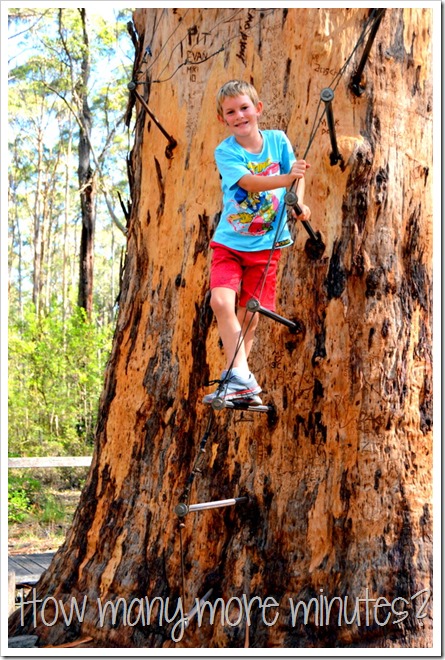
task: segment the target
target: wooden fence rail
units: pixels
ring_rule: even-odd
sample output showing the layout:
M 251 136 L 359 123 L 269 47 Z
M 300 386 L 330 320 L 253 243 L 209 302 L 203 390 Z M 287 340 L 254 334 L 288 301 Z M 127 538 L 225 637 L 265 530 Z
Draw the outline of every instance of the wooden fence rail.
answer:
M 87 467 L 91 465 L 92 457 L 90 456 L 78 456 L 74 457 L 18 457 L 8 458 L 8 468 L 42 468 L 65 467 Z

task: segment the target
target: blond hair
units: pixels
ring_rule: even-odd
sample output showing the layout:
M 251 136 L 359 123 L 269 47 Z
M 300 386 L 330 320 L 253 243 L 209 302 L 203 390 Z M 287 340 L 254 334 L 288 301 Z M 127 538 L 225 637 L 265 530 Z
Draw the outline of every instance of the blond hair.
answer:
M 241 80 L 230 80 L 221 87 L 217 94 L 216 100 L 217 102 L 217 112 L 220 117 L 223 117 L 222 102 L 228 97 L 234 97 L 242 95 L 247 95 L 255 106 L 257 106 L 259 102 L 259 97 L 255 87 L 251 84 Z

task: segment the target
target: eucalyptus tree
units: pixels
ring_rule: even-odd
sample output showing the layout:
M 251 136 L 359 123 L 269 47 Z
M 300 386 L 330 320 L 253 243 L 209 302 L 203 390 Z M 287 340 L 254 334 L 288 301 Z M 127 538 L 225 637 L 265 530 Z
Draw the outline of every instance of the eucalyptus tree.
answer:
M 124 196 L 126 188 L 126 148 L 122 119 L 125 104 L 126 82 L 129 74 L 124 63 L 129 42 L 124 23 L 107 23 L 101 16 L 89 16 L 86 9 L 10 9 L 10 21 L 15 31 L 17 41 L 10 63 L 10 145 L 24 144 L 30 155 L 30 170 L 25 180 L 20 167 L 13 168 L 15 197 L 22 191 L 34 214 L 33 231 L 28 240 L 33 254 L 33 299 L 37 310 L 44 308 L 54 295 L 59 298 L 59 289 L 63 292 L 64 310 L 69 293 L 68 281 L 76 279 L 78 288 L 77 303 L 91 315 L 93 309 L 94 245 L 97 214 L 109 229 L 111 220 L 120 230 L 122 244 L 126 226 L 112 206 L 117 202 L 116 190 Z M 70 277 L 67 260 L 73 261 L 73 249 L 78 249 L 78 275 Z M 25 216 L 20 226 L 22 236 L 27 233 Z M 65 260 L 56 267 L 54 262 L 62 252 Z M 80 239 L 77 235 L 79 217 L 81 221 Z M 73 162 L 77 149 L 77 168 Z M 48 246 L 51 236 L 56 241 Z M 25 277 L 22 258 L 21 273 Z M 53 262 L 52 274 L 47 271 Z
M 91 469 L 67 539 L 36 587 L 35 600 L 10 620 L 10 632 L 37 633 L 40 647 L 93 637 L 91 647 L 155 647 L 174 655 L 180 648 L 427 647 L 432 645 L 432 228 L 432 73 L 431 40 L 436 12 L 423 8 L 271 8 L 267 10 L 216 8 L 143 8 L 135 10 L 137 82 L 148 83 L 132 99 L 136 127 L 131 162 L 133 203 L 128 231 L 128 247 L 116 329 L 102 393 Z M 209 244 L 221 210 L 221 188 L 212 152 L 227 134 L 215 116 L 215 94 L 222 83 L 235 77 L 254 81 L 264 103 L 261 127 L 285 129 L 300 156 L 309 151 L 305 201 L 312 209 L 312 226 L 322 234 L 322 250 L 308 241 L 304 227 L 291 223 L 295 244 L 281 259 L 278 310 L 293 327 L 262 317 L 250 362 L 264 389 L 264 409 L 248 410 L 205 406 L 202 401 L 209 380 L 225 366 L 208 297 Z M 321 93 L 335 86 L 334 124 L 341 161 L 333 162 L 329 131 L 322 110 Z M 380 25 L 357 96 L 351 88 L 353 74 L 378 21 Z M 65 621 L 73 601 L 85 604 L 83 620 Z

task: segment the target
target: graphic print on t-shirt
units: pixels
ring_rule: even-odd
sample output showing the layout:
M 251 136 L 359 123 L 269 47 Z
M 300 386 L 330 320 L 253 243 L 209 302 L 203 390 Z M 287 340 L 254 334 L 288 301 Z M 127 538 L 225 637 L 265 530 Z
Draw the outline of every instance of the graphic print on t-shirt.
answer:
M 232 202 L 240 212 L 230 214 L 227 218 L 234 230 L 241 234 L 262 235 L 272 230 L 272 224 L 275 218 L 279 203 L 279 198 L 270 191 L 265 191 L 251 194 L 238 186 Z M 265 176 L 280 174 L 280 165 L 276 162 L 272 162 L 269 157 L 265 162 L 261 163 L 249 162 L 247 166 L 251 174 Z

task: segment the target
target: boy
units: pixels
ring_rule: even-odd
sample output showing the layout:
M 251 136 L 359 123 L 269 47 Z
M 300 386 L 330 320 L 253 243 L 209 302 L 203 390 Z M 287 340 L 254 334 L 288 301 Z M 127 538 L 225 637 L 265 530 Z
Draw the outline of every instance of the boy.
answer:
M 302 160 L 296 161 L 290 142 L 282 131 L 271 130 L 259 131 L 258 122 L 263 106 L 254 87 L 245 81 L 233 80 L 226 83 L 219 91 L 217 97 L 218 120 L 227 126 L 231 134 L 215 149 L 215 159 L 222 179 L 223 209 L 219 223 L 210 246 L 213 250 L 210 279 L 211 297 L 210 304 L 216 318 L 227 361 L 218 389 L 213 393 L 205 396 L 203 401 L 210 404 L 215 396 L 230 400 L 241 400 L 253 405 L 261 405 L 260 387 L 248 366 L 248 359 L 259 317 L 245 309 L 249 298 L 256 297 L 263 307 L 274 310 L 277 265 L 281 249 L 293 243 L 284 218 L 284 196 L 287 189 L 299 178 L 298 192 L 299 204 L 303 212 L 298 218 L 302 220 L 310 219 L 310 209 L 304 205 L 304 173 L 309 164 Z

